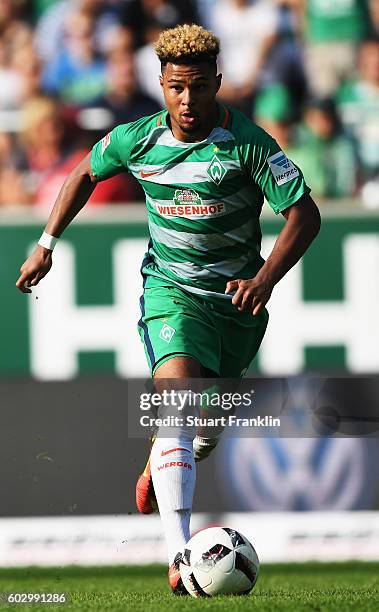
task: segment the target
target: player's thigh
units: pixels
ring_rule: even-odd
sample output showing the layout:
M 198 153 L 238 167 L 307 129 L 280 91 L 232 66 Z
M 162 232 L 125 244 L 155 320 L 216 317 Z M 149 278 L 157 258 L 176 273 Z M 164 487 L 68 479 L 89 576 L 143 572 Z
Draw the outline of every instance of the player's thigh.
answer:
M 200 378 L 203 374 L 203 369 L 199 362 L 192 357 L 184 355 L 175 355 L 155 367 L 154 380 L 160 379 L 185 378 Z
M 166 363 L 179 356 L 190 358 L 201 366 L 204 371 L 212 371 L 218 376 L 221 350 L 221 342 L 213 319 L 201 301 L 177 288 L 165 287 L 145 289 L 144 295 L 141 299 L 141 318 L 138 325 L 140 335 L 145 347 L 145 352 L 152 375 Z M 188 362 L 181 362 L 187 364 L 187 369 L 191 366 Z
M 250 313 L 237 313 L 232 316 L 228 316 L 220 315 L 219 323 L 222 328 L 222 344 L 220 370 L 220 375 L 224 378 L 239 378 L 245 374 L 251 363 L 257 353 L 262 341 L 267 327 L 268 319 L 268 312 L 264 308 L 259 315 L 253 317 Z

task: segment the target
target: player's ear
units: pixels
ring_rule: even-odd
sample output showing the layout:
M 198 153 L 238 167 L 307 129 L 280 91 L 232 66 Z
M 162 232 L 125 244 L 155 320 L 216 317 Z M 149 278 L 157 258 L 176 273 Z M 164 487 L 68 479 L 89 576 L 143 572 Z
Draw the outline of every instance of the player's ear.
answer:
M 222 75 L 221 73 L 216 76 L 216 85 L 217 83 L 216 88 L 217 86 L 216 91 L 218 92 L 221 86 L 222 79 Z
M 161 88 L 163 89 L 163 75 L 159 75 L 159 80 Z

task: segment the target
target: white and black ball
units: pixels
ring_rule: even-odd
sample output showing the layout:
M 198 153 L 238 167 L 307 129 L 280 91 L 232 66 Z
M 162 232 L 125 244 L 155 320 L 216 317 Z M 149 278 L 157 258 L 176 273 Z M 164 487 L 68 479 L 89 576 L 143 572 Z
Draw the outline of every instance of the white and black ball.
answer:
M 221 594 L 248 595 L 256 583 L 259 570 L 259 560 L 254 548 L 247 538 L 234 529 L 226 527 L 212 527 L 201 531 L 195 534 L 186 545 L 180 565 L 180 572 L 184 586 L 193 597 L 208 597 Z

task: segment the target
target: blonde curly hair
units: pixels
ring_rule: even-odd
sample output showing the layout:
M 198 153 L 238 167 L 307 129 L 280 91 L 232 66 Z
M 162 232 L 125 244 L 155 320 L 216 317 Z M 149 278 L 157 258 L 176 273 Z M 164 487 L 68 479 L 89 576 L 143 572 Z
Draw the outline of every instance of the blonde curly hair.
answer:
M 168 62 L 175 63 L 198 62 L 203 61 L 215 62 L 220 49 L 219 39 L 211 32 L 198 25 L 192 24 L 184 24 L 171 29 L 164 30 L 159 36 L 154 46 L 157 55 L 162 65 L 166 65 Z

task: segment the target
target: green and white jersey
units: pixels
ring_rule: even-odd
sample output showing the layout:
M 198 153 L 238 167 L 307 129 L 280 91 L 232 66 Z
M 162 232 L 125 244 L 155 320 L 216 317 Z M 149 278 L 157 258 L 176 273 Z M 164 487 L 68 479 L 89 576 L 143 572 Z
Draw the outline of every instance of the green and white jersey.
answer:
M 175 139 L 168 124 L 167 111 L 127 124 L 118 126 L 93 147 L 91 162 L 93 175 L 99 180 L 104 180 L 121 172 L 132 172 L 145 191 L 151 239 L 142 270 L 146 286 L 179 285 L 184 289 L 207 298 L 230 300 L 224 293 L 227 280 L 239 278 L 253 278 L 264 262 L 260 254 L 261 233 L 259 219 L 264 197 L 277 214 L 293 204 L 304 194 L 310 192 L 299 169 L 288 159 L 274 140 L 237 110 L 221 106 L 219 123 L 204 141 L 187 144 Z

